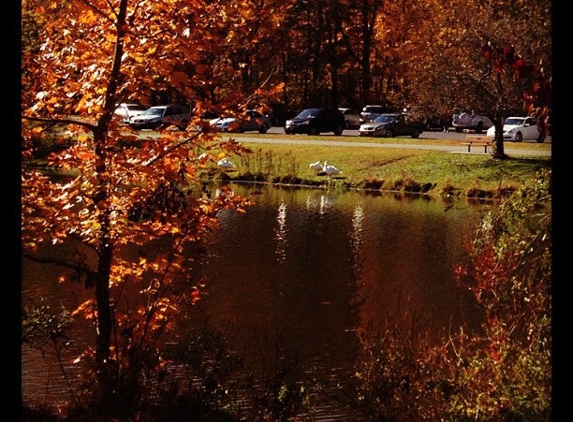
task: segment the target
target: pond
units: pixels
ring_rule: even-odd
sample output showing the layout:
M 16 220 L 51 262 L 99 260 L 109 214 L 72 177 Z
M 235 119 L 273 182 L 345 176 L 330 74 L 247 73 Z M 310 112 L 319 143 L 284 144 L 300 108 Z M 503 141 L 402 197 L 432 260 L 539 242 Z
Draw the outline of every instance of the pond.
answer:
M 234 348 L 260 373 L 270 374 L 279 363 L 292 362 L 301 378 L 318 377 L 333 389 L 353 373 L 359 336 L 374 335 L 389 325 L 426 330 L 437 337 L 446 329 L 457 327 L 464 321 L 472 325 L 478 324 L 478 316 L 471 296 L 455 284 L 454 267 L 466 257 L 465 247 L 485 206 L 400 194 L 368 194 L 360 192 L 334 192 L 320 189 L 280 188 L 263 185 L 238 185 L 231 185 L 237 192 L 254 198 L 256 204 L 241 215 L 228 210 L 220 213 L 221 229 L 212 232 L 206 240 L 206 261 L 202 270 L 208 281 L 206 291 L 195 312 L 228 335 Z M 25 401 L 54 403 L 66 396 L 60 371 L 54 358 L 24 347 L 22 351 L 22 394 Z M 55 305 L 65 300 L 70 306 L 86 298 L 87 294 L 59 285 L 54 279 L 55 269 L 23 261 L 22 288 L 22 304 L 41 298 Z M 330 399 L 328 392 L 317 400 L 317 420 L 349 420 L 346 411 Z M 82 338 L 91 345 L 94 333 L 87 329 Z

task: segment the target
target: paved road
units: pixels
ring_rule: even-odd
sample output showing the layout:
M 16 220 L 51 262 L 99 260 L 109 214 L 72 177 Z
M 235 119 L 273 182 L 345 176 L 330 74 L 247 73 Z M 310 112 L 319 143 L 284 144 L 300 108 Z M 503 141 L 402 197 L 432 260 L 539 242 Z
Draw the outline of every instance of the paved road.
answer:
M 277 135 L 285 135 L 283 136 L 272 136 L 267 137 L 258 135 L 257 137 L 250 137 L 248 132 L 237 137 L 237 140 L 245 142 L 254 143 L 305 145 L 336 146 L 379 148 L 416 149 L 443 151 L 455 153 L 468 153 L 466 145 L 446 145 L 440 141 L 447 140 L 460 141 L 464 140 L 465 134 L 456 132 L 443 133 L 438 131 L 434 132 L 428 131 L 421 134 L 419 139 L 436 139 L 436 144 L 409 144 L 403 141 L 399 143 L 383 143 L 354 141 L 350 142 L 341 140 L 336 136 L 330 133 L 326 133 L 320 136 L 321 139 L 309 139 L 304 135 L 286 135 L 283 127 L 271 127 L 267 133 Z M 548 149 L 542 145 L 546 144 L 551 144 L 551 138 L 549 135 L 546 139 L 544 144 L 539 144 L 534 141 L 524 141 L 523 144 L 531 144 L 531 148 L 525 149 L 511 147 L 512 143 L 505 143 L 505 153 L 509 155 L 522 155 L 547 157 L 551 157 L 551 149 Z M 160 136 L 158 132 L 145 130 L 140 132 L 141 136 L 150 137 Z M 345 130 L 343 136 L 354 136 L 359 137 L 358 130 Z M 472 149 L 471 153 L 484 154 L 484 149 L 479 147 Z
M 248 134 L 244 134 L 239 139 L 244 142 L 281 144 L 306 145 L 337 146 L 380 148 L 418 149 L 453 152 L 454 153 L 467 153 L 467 147 L 462 145 L 458 146 L 454 145 L 429 145 L 398 143 L 381 143 L 363 142 L 355 141 L 351 142 L 345 141 L 339 141 L 333 134 L 324 134 L 324 140 L 306 139 L 300 135 L 287 135 L 283 138 L 271 137 L 266 138 L 256 137 L 248 137 Z M 534 149 L 538 144 L 531 140 L 532 148 L 530 149 L 521 149 L 511 148 L 511 144 L 505 144 L 505 154 L 512 155 L 551 156 L 551 150 L 543 149 Z M 423 132 L 419 139 L 456 140 L 462 141 L 466 135 L 462 133 L 450 132 L 446 133 L 440 132 Z M 284 129 L 281 127 L 273 127 L 267 132 L 270 134 L 284 134 Z M 345 130 L 343 135 L 348 136 L 359 136 L 357 130 Z M 484 148 L 474 148 L 470 153 L 484 153 Z M 551 143 L 551 137 L 547 137 L 546 143 Z

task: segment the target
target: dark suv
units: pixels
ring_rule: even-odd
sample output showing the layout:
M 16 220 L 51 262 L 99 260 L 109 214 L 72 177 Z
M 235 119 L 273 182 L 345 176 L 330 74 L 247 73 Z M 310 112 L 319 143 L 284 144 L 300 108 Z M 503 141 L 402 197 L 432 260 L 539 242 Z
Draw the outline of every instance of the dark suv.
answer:
M 292 119 L 287 120 L 285 124 L 285 134 L 291 134 L 300 133 L 312 135 L 318 135 L 324 132 L 332 132 L 337 136 L 341 135 L 346 125 L 344 115 L 336 108 L 310 108 L 304 110 Z

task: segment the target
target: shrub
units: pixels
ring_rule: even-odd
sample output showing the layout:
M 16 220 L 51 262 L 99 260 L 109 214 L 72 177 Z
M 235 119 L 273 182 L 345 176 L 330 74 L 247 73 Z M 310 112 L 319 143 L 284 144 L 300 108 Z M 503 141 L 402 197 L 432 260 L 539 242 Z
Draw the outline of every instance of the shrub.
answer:
M 428 343 L 417 341 L 415 348 L 411 338 L 403 338 L 394 330 L 389 330 L 377 338 L 364 344 L 365 354 L 357 363 L 354 405 L 372 420 L 405 421 L 551 421 L 551 308 L 552 252 L 551 207 L 551 172 L 543 171 L 532 182 L 496 203 L 477 228 L 469 248 L 469 261 L 457 269 L 459 283 L 471 291 L 484 316 L 481 330 L 472 332 L 466 327 L 445 337 L 437 346 L 428 347 Z

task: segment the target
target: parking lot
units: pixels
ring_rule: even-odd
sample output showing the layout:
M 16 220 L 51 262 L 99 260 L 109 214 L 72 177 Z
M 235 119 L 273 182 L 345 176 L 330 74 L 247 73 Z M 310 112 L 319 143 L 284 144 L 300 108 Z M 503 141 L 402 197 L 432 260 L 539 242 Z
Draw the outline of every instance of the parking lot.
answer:
M 453 130 L 445 133 L 440 131 L 425 131 L 420 135 L 419 139 L 453 140 L 457 140 L 461 141 L 465 139 L 466 133 L 461 133 Z M 284 128 L 279 126 L 273 126 L 268 130 L 267 134 L 284 134 Z M 356 129 L 345 129 L 342 135 L 345 136 L 354 136 L 359 137 L 358 130 Z M 320 136 L 330 137 L 334 137 L 333 133 L 326 133 Z M 551 143 L 551 136 L 547 136 L 544 143 Z M 526 143 L 535 143 L 537 142 L 531 141 L 523 141 Z M 485 136 L 485 132 L 481 134 Z

